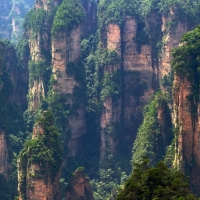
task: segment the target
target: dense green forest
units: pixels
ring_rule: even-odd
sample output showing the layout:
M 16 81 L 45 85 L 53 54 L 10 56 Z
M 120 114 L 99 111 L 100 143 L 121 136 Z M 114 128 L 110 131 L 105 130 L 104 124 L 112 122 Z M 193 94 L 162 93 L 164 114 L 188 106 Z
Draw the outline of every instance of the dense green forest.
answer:
M 195 200 L 195 196 L 190 193 L 189 189 L 189 185 L 188 178 L 181 172 L 168 169 L 164 162 L 160 162 L 154 167 L 149 167 L 149 160 L 147 157 L 143 157 L 140 164 L 136 162 L 131 177 L 127 181 L 119 192 L 116 199 L 121 200 L 127 199 L 125 200 L 138 199 L 136 200 L 149 199 L 156 200 L 160 199 L 165 200 L 169 199 L 184 200 L 186 199 Z

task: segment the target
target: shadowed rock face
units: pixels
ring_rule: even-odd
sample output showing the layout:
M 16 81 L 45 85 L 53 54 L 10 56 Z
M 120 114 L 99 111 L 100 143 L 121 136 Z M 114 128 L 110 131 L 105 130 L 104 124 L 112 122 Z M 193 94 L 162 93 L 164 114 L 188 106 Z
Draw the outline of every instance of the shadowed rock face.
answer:
M 5 137 L 5 133 L 1 131 L 0 132 L 0 174 L 4 175 L 4 176 L 8 181 L 10 174 L 11 170 L 11 166 L 9 162 L 9 158 L 7 142 Z
M 138 126 L 141 122 L 142 118 L 142 112 L 144 105 L 146 105 L 150 98 L 153 93 L 155 92 L 153 87 L 154 83 L 153 77 L 157 75 L 157 70 L 152 65 L 152 52 L 150 44 L 141 45 L 138 50 L 138 45 L 135 39 L 138 31 L 138 27 L 139 21 L 136 19 L 131 17 L 127 17 L 122 31 L 122 58 L 123 62 L 122 63 L 122 67 L 124 72 L 123 83 L 124 90 L 122 102 L 122 122 L 124 129 L 125 137 L 128 142 L 133 143 L 136 136 Z
M 92 189 L 89 183 L 89 178 L 86 177 L 84 173 L 84 171 L 76 170 L 71 179 L 71 181 L 67 189 L 66 195 L 66 199 L 69 200 L 80 200 L 78 199 L 87 200 L 94 200 L 93 195 Z

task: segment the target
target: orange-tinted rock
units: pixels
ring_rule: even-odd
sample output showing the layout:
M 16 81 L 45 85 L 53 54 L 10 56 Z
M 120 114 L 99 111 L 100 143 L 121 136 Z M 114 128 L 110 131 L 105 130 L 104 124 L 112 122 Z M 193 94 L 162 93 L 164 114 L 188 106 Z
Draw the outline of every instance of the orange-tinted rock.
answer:
M 200 106 L 199 102 L 194 101 L 189 98 L 192 94 L 192 90 L 194 82 L 186 77 L 185 78 L 175 75 L 173 87 L 173 91 L 174 119 L 174 123 L 177 129 L 175 139 L 176 137 L 175 152 L 174 167 L 183 170 L 186 174 L 190 176 L 191 185 L 194 192 L 199 194 L 200 180 L 200 176 L 197 174 L 200 174 L 200 158 L 199 154 L 200 150 L 200 142 L 199 138 L 200 126 L 199 122 L 200 120 L 200 115 L 199 110 Z
M 18 160 L 18 184 L 19 200 L 25 200 L 23 199 L 32 200 L 59 200 L 61 199 L 60 194 L 60 186 L 59 182 L 60 178 L 60 168 L 59 170 L 55 172 L 53 168 L 47 163 L 49 162 L 43 163 L 32 163 L 29 159 L 31 158 L 27 157 L 24 157 L 24 155 L 21 155 Z M 32 139 L 33 139 L 40 135 L 44 135 L 45 133 L 44 127 L 40 124 L 36 123 L 33 129 Z M 47 147 L 50 148 L 52 147 Z
M 103 107 L 102 107 L 100 123 L 101 129 L 100 135 L 101 139 L 100 155 L 100 159 L 103 160 L 106 153 L 106 143 L 108 143 L 110 147 L 111 153 L 115 155 L 117 154 L 117 147 L 119 142 L 119 138 L 117 137 L 119 130 L 116 129 L 116 125 L 121 123 L 121 98 L 114 100 L 113 97 L 109 96 L 103 100 Z M 116 51 L 119 57 L 121 56 L 121 31 L 120 27 L 116 24 L 108 24 L 106 33 L 107 47 L 108 51 Z M 103 71 L 105 76 L 106 73 L 113 74 L 120 70 L 121 68 L 121 64 L 119 61 L 118 63 L 105 66 L 104 67 Z M 117 87 L 120 93 L 120 88 L 121 86 Z
M 175 25 L 170 25 L 173 27 L 169 27 L 169 23 L 174 20 L 172 14 L 171 17 L 168 17 L 162 16 L 162 30 L 163 34 L 162 41 L 163 44 L 161 54 L 159 71 L 160 73 L 160 80 L 162 79 L 164 75 L 168 75 L 171 71 L 171 66 L 172 55 L 171 53 L 173 49 L 179 45 L 180 41 L 180 40 L 184 34 L 185 33 L 190 30 L 190 27 L 187 21 L 180 21 L 176 22 L 179 24 Z
M 75 80 L 74 75 L 67 74 L 67 68 L 69 63 L 71 62 L 75 63 L 79 62 L 80 56 L 80 52 L 81 36 L 82 32 L 81 29 L 81 25 L 73 28 L 70 32 L 59 32 L 54 39 L 52 43 L 52 55 L 53 75 L 56 82 L 53 86 L 53 90 L 56 94 L 65 96 L 65 104 L 67 104 L 71 107 L 78 101 L 74 97 L 74 88 L 76 87 L 83 88 L 79 81 Z M 76 112 L 78 114 L 71 114 L 68 118 L 68 123 L 65 132 L 70 131 L 71 135 L 68 141 L 68 148 L 71 150 L 69 155 L 73 156 L 77 155 L 78 152 L 80 152 L 81 147 L 77 147 L 80 145 L 81 136 L 85 135 L 86 130 L 85 113 L 85 109 L 82 104 L 79 104 L 79 107 Z
M 89 178 L 86 177 L 84 173 L 84 171 L 77 169 L 74 174 L 73 174 L 69 185 L 67 189 L 66 196 L 66 200 L 94 200 L 93 195 L 92 189 L 89 183 Z

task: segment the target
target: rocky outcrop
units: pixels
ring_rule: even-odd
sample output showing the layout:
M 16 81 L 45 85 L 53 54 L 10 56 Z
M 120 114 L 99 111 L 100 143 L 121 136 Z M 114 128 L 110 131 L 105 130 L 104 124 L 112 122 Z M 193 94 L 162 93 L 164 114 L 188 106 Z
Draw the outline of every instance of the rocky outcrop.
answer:
M 67 188 L 66 196 L 66 200 L 80 200 L 78 199 L 87 200 L 94 200 L 92 189 L 89 183 L 89 178 L 85 176 L 84 171 L 79 169 L 77 169 L 74 174 L 73 174 L 70 182 L 68 187 Z
M 11 170 L 11 166 L 9 162 L 9 152 L 7 143 L 5 135 L 6 134 L 2 131 L 0 131 L 0 174 L 4 175 L 4 176 L 8 181 L 10 174 Z

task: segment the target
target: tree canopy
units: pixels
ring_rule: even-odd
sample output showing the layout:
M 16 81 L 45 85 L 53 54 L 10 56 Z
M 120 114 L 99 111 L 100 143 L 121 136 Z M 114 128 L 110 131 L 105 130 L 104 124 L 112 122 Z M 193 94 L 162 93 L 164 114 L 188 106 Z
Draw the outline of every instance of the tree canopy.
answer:
M 123 187 L 119 192 L 117 196 L 116 200 L 142 200 L 146 199 L 153 200 L 170 200 L 168 199 L 177 200 L 194 200 L 196 199 L 194 195 L 190 193 L 189 188 L 189 184 L 188 179 L 182 172 L 178 171 L 174 171 L 170 169 L 165 165 L 163 161 L 159 162 L 155 167 L 149 167 L 148 162 L 149 164 L 149 159 L 143 157 L 141 162 L 134 165 L 133 173 L 126 183 L 125 183 Z

